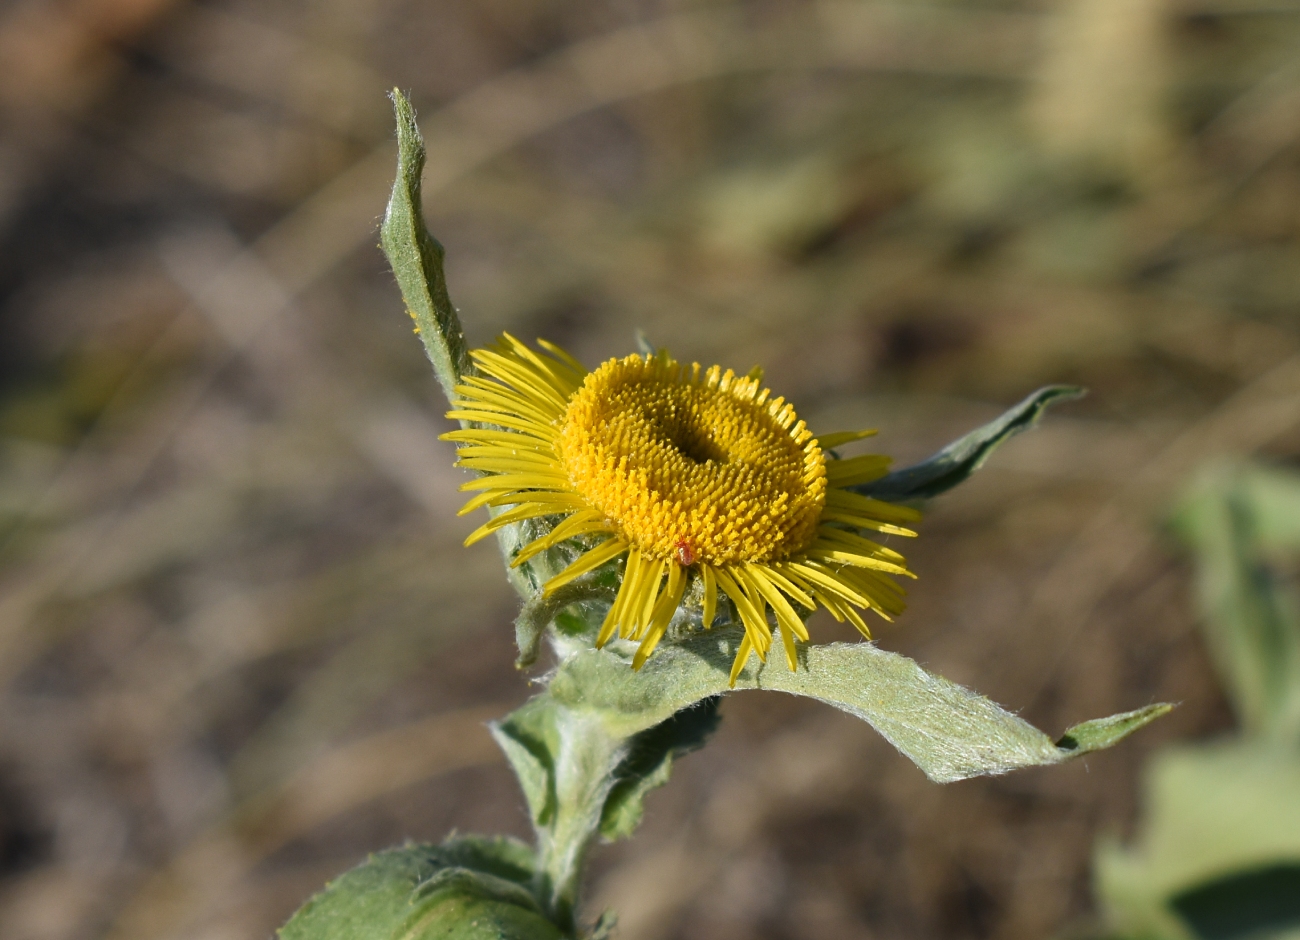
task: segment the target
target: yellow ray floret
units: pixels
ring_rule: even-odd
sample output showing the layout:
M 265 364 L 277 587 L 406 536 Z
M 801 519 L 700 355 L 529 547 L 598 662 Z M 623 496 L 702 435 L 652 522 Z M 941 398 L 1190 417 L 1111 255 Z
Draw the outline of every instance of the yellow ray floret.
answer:
M 887 474 L 890 459 L 876 454 L 841 459 L 829 450 L 871 435 L 869 430 L 813 436 L 789 404 L 761 386 L 761 370 L 740 377 L 730 370 L 676 362 L 663 352 L 609 360 L 589 373 L 567 352 L 541 340 L 538 353 L 506 333 L 493 348 L 471 353 L 479 374 L 463 379 L 449 415 L 467 426 L 443 436 L 458 443 L 458 465 L 484 474 L 461 487 L 476 494 L 461 511 L 506 507 L 467 538 L 467 545 L 506 526 L 547 518 L 546 531 L 515 553 L 515 566 L 570 539 L 590 539 L 586 549 L 542 587 L 546 593 L 621 558 L 622 582 L 596 639 L 598 647 L 619 636 L 639 642 L 632 666 L 639 670 L 668 630 L 692 582 L 701 583 L 703 628 L 710 628 L 724 598 L 744 631 L 732 673 L 733 684 L 752 652 L 765 662 L 777 630 L 790 669 L 797 668 L 797 643 L 809 640 L 804 619 L 817 605 L 871 637 L 859 609 L 870 609 L 887 619 L 903 608 L 903 591 L 890 576 L 911 576 L 901 554 L 859 534 L 863 529 L 886 535 L 913 536 L 906 525 L 920 518 L 915 510 L 862 496 L 848 489 Z

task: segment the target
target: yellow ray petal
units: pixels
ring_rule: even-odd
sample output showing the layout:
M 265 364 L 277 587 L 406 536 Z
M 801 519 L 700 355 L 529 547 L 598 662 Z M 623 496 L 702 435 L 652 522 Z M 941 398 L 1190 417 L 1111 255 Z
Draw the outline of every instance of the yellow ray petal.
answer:
M 783 622 L 779 630 L 783 645 L 786 655 L 788 667 L 791 672 L 796 672 L 798 667 L 797 649 L 794 640 L 794 635 L 789 627 Z
M 866 430 L 838 432 L 815 436 L 818 444 L 824 451 L 876 435 L 878 432 L 875 428 Z
M 779 624 L 789 629 L 793 635 L 804 641 L 808 641 L 808 634 L 805 626 L 784 595 L 768 578 L 764 566 L 751 564 L 742 569 L 743 574 L 774 610 Z
M 567 481 L 561 473 L 530 472 L 493 475 L 480 477 L 461 484 L 459 489 L 463 491 L 494 490 L 498 491 L 539 489 L 563 491 L 568 489 Z
M 516 415 L 493 412 L 481 409 L 455 409 L 446 413 L 447 418 L 503 428 L 511 428 L 521 433 L 537 437 L 539 440 L 548 441 L 554 437 L 553 429 L 548 425 L 538 423 Z
M 560 360 L 572 370 L 580 380 L 588 374 L 588 370 L 576 359 L 566 351 L 554 344 L 539 338 L 537 341 L 538 345 Z
M 461 443 L 477 444 L 489 443 L 515 447 L 523 446 L 552 448 L 549 441 L 544 442 L 522 435 L 517 432 L 479 428 L 469 428 L 450 431 L 439 435 L 439 439 Z
M 509 473 L 539 473 L 558 472 L 554 461 L 538 457 L 516 456 L 496 456 L 492 457 L 476 457 L 462 458 L 455 463 L 456 467 L 503 475 Z
M 835 488 L 851 486 L 874 481 L 886 475 L 892 462 L 890 458 L 880 455 L 869 454 L 851 458 L 827 461 L 826 466 L 828 484 Z
M 816 605 L 812 598 L 798 585 L 787 577 L 785 571 L 785 565 L 781 563 L 776 563 L 768 566 L 764 569 L 764 573 L 774 582 L 776 586 L 793 599 L 809 610 L 814 610 Z
M 737 680 L 753 650 L 753 645 L 747 632 L 740 641 L 730 674 L 729 687 L 734 688 Z
M 886 502 L 846 490 L 831 488 L 826 495 L 826 506 L 840 508 L 858 512 L 880 520 L 898 523 L 915 522 L 919 521 L 923 514 L 913 507 Z
M 869 606 L 870 600 L 852 585 L 845 582 L 839 575 L 838 571 L 811 562 L 796 562 L 789 565 L 791 573 L 814 588 L 827 592 L 859 606 Z
M 593 510 L 584 510 L 570 516 L 561 522 L 550 532 L 535 539 L 520 549 L 510 563 L 511 568 L 522 565 L 540 553 L 567 539 L 595 532 L 610 531 L 602 514 Z
M 529 368 L 524 364 L 510 359 L 498 353 L 485 350 L 476 350 L 471 355 L 482 370 L 500 379 L 518 389 L 532 394 L 534 403 L 540 407 L 548 405 L 558 414 L 563 412 L 567 404 L 567 397 L 541 374 Z
M 879 519 L 849 510 L 842 510 L 828 506 L 822 510 L 822 523 L 843 523 L 861 529 L 874 529 L 895 534 L 899 536 L 916 536 L 913 530 L 900 527 L 891 523 L 882 523 Z
M 458 510 L 457 515 L 464 515 L 486 506 L 492 507 L 504 505 L 525 504 L 547 505 L 553 507 L 552 511 L 558 514 L 563 514 L 588 508 L 586 503 L 573 493 L 536 490 L 526 490 L 498 492 L 493 490 L 487 490 L 474 497 Z
M 543 587 L 543 595 L 549 595 L 564 585 L 607 562 L 627 550 L 627 544 L 617 537 L 612 537 L 604 542 L 580 556 L 561 572 L 547 581 Z
M 548 507 L 534 504 L 524 504 L 494 517 L 470 534 L 464 541 L 465 546 L 471 545 L 502 528 L 520 521 L 541 516 L 554 514 L 554 510 Z
M 639 549 L 634 546 L 630 548 L 624 571 L 624 575 L 622 583 L 599 631 L 596 642 L 597 648 L 602 648 L 614 637 L 623 621 L 624 613 L 631 604 L 639 604 L 638 589 L 641 569 Z
M 716 612 L 717 590 L 717 584 L 712 566 L 706 565 L 701 565 L 701 571 L 703 582 L 703 598 L 702 625 L 703 629 L 710 629 Z
M 555 388 L 566 397 L 574 391 L 580 382 L 574 382 L 567 369 L 562 371 L 561 364 L 557 363 L 550 359 L 541 357 L 509 333 L 503 333 L 502 338 L 507 341 L 517 357 L 527 361 L 546 374 Z
M 633 626 L 632 638 L 639 639 L 644 635 L 644 631 L 650 624 L 666 569 L 678 567 L 668 562 L 643 557 L 642 565 L 648 569 L 642 573 L 645 583 L 642 605 L 635 612 L 635 622 Z
M 661 639 L 676 610 L 680 604 L 685 590 L 687 578 L 683 569 L 678 565 L 670 564 L 668 570 L 668 582 L 657 603 L 641 644 L 634 657 L 633 670 L 640 670 Z
M 901 554 L 874 541 L 866 539 L 856 533 L 832 526 L 821 526 L 818 530 L 818 543 L 825 543 L 827 547 L 841 548 L 865 556 L 902 564 L 905 560 Z
M 818 545 L 805 552 L 805 556 L 810 559 L 839 563 L 852 566 L 884 571 L 905 576 L 914 577 L 905 567 L 894 563 L 867 557 L 848 551 L 844 551 Z
M 760 660 L 765 661 L 767 650 L 770 646 L 771 640 L 770 628 L 761 613 L 755 606 L 746 592 L 733 578 L 729 571 L 719 568 L 715 573 L 719 586 L 733 602 L 740 616 L 747 636 L 754 649 L 758 653 Z

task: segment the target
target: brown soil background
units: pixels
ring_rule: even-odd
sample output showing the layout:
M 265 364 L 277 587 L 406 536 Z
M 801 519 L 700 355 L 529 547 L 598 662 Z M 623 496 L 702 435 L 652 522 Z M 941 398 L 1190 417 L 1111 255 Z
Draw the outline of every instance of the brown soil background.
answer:
M 1195 629 L 1187 563 L 1159 525 L 1195 468 L 1223 454 L 1294 460 L 1300 445 L 1300 5 L 1284 0 L 1076 0 L 1049 2 L 374 0 L 15 0 L 0 10 L 0 867 L 0 931 L 7 940 L 232 940 L 267 937 L 307 894 L 378 847 L 460 831 L 527 833 L 521 796 L 483 726 L 531 692 L 512 664 L 512 599 L 488 542 L 466 551 L 438 393 L 375 242 L 395 155 L 386 90 L 409 88 L 430 143 L 427 208 L 472 343 L 503 330 L 560 341 L 590 364 L 630 350 L 637 327 L 684 359 L 766 369 L 769 382 L 820 429 L 879 426 L 881 449 L 913 461 L 1047 382 L 1079 382 L 1092 392 L 1009 445 L 965 487 L 935 503 L 908 555 L 919 574 L 908 613 L 878 639 L 1049 729 L 1163 699 L 1183 706 L 1120 748 L 1071 765 L 939 788 L 862 724 L 824 707 L 772 695 L 734 695 L 711 747 L 682 761 L 634 841 L 596 850 L 586 910 L 619 909 L 622 938 L 1043 938 L 1088 928 L 1090 850 L 1099 834 L 1131 831 L 1143 758 L 1162 744 L 1221 733 L 1231 722 Z M 844 638 L 827 619 L 815 636 Z

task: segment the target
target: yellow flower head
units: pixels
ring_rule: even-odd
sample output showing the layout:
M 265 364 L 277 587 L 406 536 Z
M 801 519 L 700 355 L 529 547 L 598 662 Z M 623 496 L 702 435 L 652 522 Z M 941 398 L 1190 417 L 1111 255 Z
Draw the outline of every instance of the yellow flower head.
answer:
M 601 647 L 617 634 L 641 642 L 632 665 L 639 669 L 660 641 L 694 578 L 702 586 L 702 625 L 711 626 L 721 589 L 746 629 L 732 671 L 733 683 L 752 651 L 765 661 L 773 639 L 767 613 L 771 608 L 792 670 L 797 666 L 795 641 L 809 638 L 795 604 L 811 612 L 817 605 L 871 637 L 858 608 L 870 608 L 887 619 L 903 609 L 902 590 L 888 575 L 910 575 L 900 554 L 857 534 L 863 529 L 908 536 L 916 534 L 898 524 L 920 518 L 914 510 L 861 496 L 848 488 L 885 475 L 890 459 L 874 454 L 839 460 L 828 449 L 872 435 L 873 430 L 814 436 L 785 401 L 761 387 L 761 377 L 678 363 L 663 353 L 609 360 L 590 373 L 564 351 L 542 340 L 539 354 L 506 333 L 494 348 L 471 353 L 480 373 L 465 378 L 449 416 L 475 426 L 443 436 L 460 444 L 458 465 L 484 473 L 461 488 L 480 492 L 461 510 L 511 506 L 469 536 L 467 545 L 507 525 L 542 516 L 559 519 L 552 530 L 523 547 L 511 561 L 515 566 L 566 540 L 582 536 L 596 542 L 542 587 L 547 593 L 625 554 L 622 584 L 596 639 Z

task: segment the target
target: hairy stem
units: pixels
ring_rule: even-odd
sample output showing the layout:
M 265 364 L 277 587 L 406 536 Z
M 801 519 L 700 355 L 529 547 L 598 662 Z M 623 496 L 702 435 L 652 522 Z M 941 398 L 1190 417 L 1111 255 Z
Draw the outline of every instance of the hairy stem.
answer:
M 554 811 L 546 824 L 537 826 L 539 887 L 553 921 L 568 931 L 573 931 L 583 866 L 588 849 L 599 827 L 605 805 L 616 779 L 615 771 L 627 753 L 627 739 L 611 737 L 596 717 L 577 714 L 566 709 L 557 718 L 555 727 L 558 737 L 554 783 L 555 789 Z

